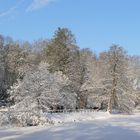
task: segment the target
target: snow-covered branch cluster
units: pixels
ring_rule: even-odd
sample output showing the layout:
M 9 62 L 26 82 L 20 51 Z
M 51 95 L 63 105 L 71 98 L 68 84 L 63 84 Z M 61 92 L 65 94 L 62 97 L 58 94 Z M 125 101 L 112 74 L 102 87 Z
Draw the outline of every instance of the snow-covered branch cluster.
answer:
M 21 104 L 21 107 L 19 108 L 23 108 L 23 110 L 31 108 L 31 109 L 35 108 L 44 109 L 52 109 L 50 108 L 56 109 L 61 107 L 66 108 L 74 108 L 76 105 L 76 94 L 71 92 L 68 88 L 70 83 L 69 79 L 59 71 L 60 72 L 50 73 L 48 69 L 49 65 L 46 63 L 41 62 L 38 68 L 37 68 L 27 74 L 22 81 L 18 81 L 11 89 L 9 92 L 10 92 L 11 99 L 13 99 L 16 104 L 16 105 Z

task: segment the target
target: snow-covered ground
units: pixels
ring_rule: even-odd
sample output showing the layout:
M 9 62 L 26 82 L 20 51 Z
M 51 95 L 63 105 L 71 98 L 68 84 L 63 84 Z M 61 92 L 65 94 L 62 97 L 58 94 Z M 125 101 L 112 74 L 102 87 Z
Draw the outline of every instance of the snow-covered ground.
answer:
M 77 115 L 73 113 L 74 114 L 53 114 L 53 116 L 49 116 L 50 118 L 55 120 L 55 122 L 59 122 L 60 120 L 62 123 L 61 119 L 65 119 L 62 121 L 66 123 L 64 123 L 56 124 L 52 126 L 40 127 L 17 128 L 11 128 L 7 129 L 3 128 L 0 129 L 0 140 L 140 140 L 140 113 L 137 113 L 133 115 L 110 115 L 106 113 L 96 112 L 98 113 L 77 113 Z M 87 121 L 86 119 L 87 116 Z
M 79 112 L 75 112 L 59 113 L 54 113 L 50 114 L 52 113 L 47 114 L 47 118 L 55 124 L 62 123 L 78 122 L 85 121 L 89 121 L 97 119 L 106 119 L 110 117 L 111 116 L 107 113 L 103 112 L 89 112 L 89 110 L 84 110 Z

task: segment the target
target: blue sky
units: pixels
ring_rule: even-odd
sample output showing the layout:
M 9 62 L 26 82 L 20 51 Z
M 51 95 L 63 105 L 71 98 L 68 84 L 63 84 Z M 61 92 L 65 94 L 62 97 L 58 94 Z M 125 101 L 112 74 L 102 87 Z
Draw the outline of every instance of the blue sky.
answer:
M 74 33 L 77 40 L 78 45 L 82 48 L 90 48 L 97 53 L 107 49 L 114 43 L 119 44 L 127 50 L 129 54 L 135 55 L 140 55 L 140 0 L 0 0 L 0 33 L 6 36 L 10 36 L 15 39 L 33 41 L 37 39 L 44 38 L 51 38 L 55 30 L 59 27 L 68 27 Z

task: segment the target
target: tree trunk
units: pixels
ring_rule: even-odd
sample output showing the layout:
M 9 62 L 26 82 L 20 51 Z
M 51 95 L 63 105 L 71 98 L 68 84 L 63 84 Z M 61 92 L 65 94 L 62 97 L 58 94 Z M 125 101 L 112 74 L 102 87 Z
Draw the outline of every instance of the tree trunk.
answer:
M 113 97 L 110 96 L 108 104 L 107 112 L 112 113 L 112 99 L 111 98 Z
M 108 104 L 107 112 L 112 113 L 113 104 L 114 106 L 115 104 L 116 90 L 116 88 L 117 82 L 115 73 L 116 71 L 116 65 L 117 67 L 116 62 L 113 68 L 113 80 L 111 93 Z

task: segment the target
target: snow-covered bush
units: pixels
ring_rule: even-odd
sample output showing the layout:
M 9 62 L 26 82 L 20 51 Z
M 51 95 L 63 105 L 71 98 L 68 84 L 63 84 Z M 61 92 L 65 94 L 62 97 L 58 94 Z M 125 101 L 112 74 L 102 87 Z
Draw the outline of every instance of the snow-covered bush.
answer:
M 46 116 L 42 113 L 40 111 L 40 113 L 33 111 L 26 111 L 22 112 L 22 111 L 11 110 L 9 113 L 9 111 L 1 112 L 0 115 L 1 116 L 0 121 L 0 126 L 18 126 L 22 127 L 29 126 L 46 125 L 46 124 L 50 123 L 49 120 L 47 120 Z
M 31 109 L 39 110 L 41 109 L 46 111 L 47 110 L 51 108 L 56 109 L 57 109 L 58 105 L 59 107 L 62 106 L 68 108 L 74 108 L 76 105 L 76 97 L 75 93 L 74 93 L 69 90 L 69 86 L 70 82 L 68 78 L 59 71 L 54 73 L 50 73 L 48 69 L 48 64 L 43 62 L 38 66 L 39 67 L 31 71 L 25 75 L 24 79 L 22 81 L 18 81 L 9 91 L 11 97 L 10 98 L 14 100 L 15 104 L 15 108 L 24 110 L 29 109 L 33 110 Z
M 0 126 L 4 126 L 9 124 L 9 122 L 8 115 L 5 113 L 0 112 L 0 117 L 1 115 L 0 120 Z

